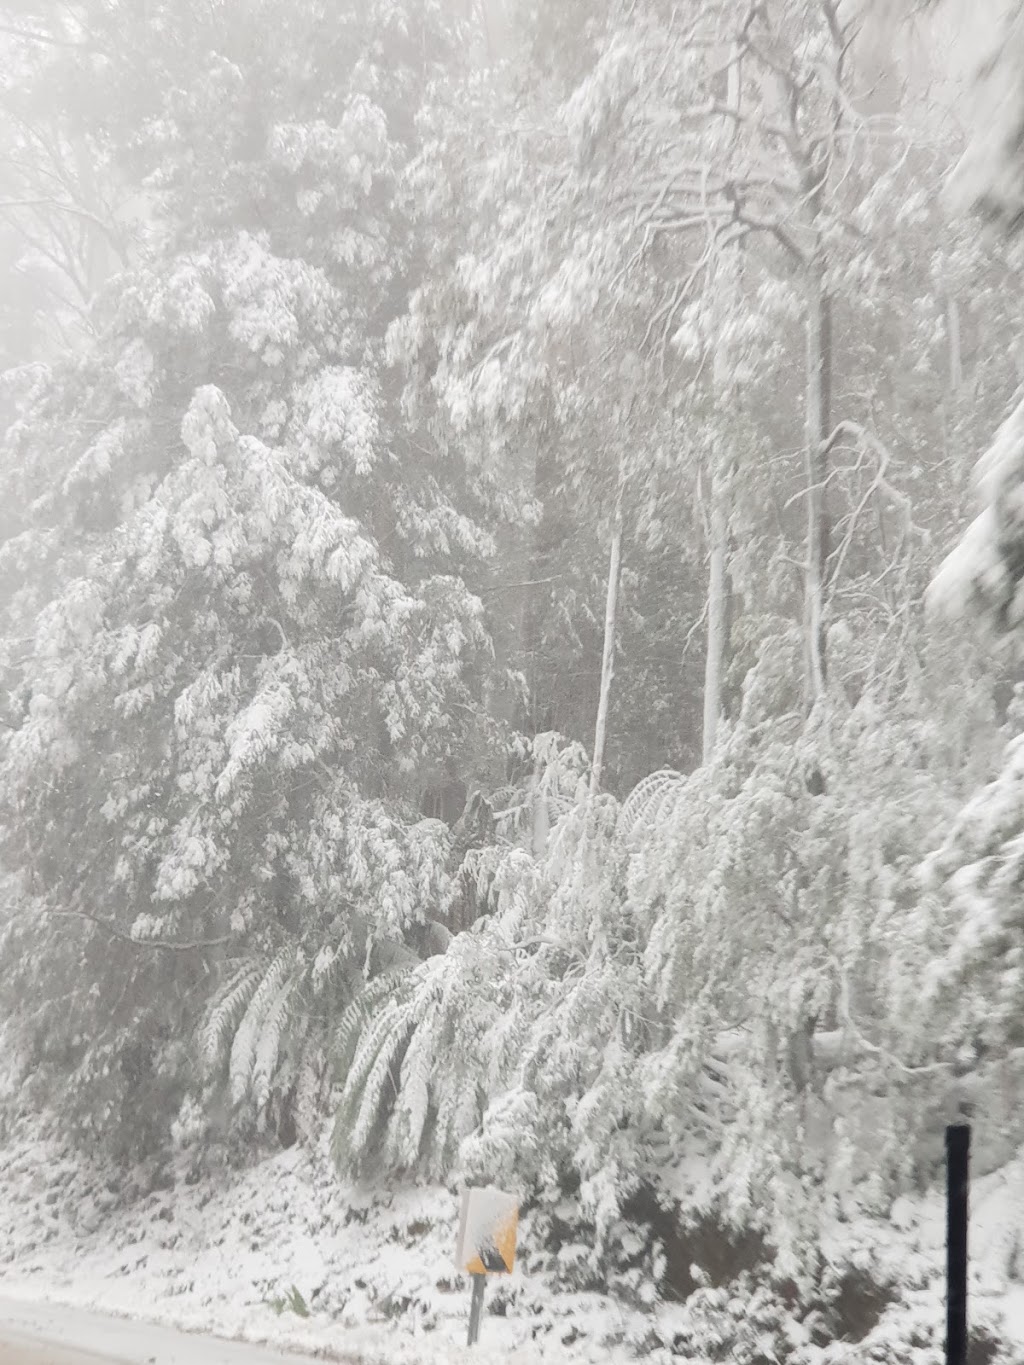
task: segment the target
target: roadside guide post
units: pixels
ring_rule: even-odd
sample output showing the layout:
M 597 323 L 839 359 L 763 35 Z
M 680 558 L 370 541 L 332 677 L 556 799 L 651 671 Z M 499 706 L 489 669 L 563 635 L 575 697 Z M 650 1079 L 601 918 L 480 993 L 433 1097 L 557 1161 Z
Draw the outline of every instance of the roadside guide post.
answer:
M 968 1336 L 967 1317 L 968 1216 L 970 1126 L 965 1123 L 946 1127 L 947 1181 L 947 1308 L 946 1365 L 966 1365 Z
M 456 1262 L 458 1268 L 472 1276 L 472 1294 L 467 1345 L 473 1346 L 478 1339 L 483 1307 L 485 1282 L 487 1274 L 511 1272 L 514 1263 L 518 1220 L 518 1201 L 516 1197 L 492 1187 L 464 1189 L 462 1196 Z
M 480 1322 L 482 1314 L 486 1276 L 479 1273 L 472 1273 L 472 1291 L 468 1335 L 468 1345 L 472 1346 L 477 1342 L 479 1335 Z

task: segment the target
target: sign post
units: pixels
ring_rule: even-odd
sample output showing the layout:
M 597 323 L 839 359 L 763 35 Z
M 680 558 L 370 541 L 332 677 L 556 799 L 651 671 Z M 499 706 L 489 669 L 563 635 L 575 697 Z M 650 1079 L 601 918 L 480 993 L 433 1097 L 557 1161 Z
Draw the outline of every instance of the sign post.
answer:
M 968 1216 L 970 1126 L 964 1123 L 946 1127 L 947 1179 L 947 1308 L 946 1365 L 966 1365 L 968 1337 L 967 1316 Z
M 468 1336 L 468 1345 L 475 1345 L 478 1339 L 483 1306 L 486 1278 L 485 1274 L 472 1273 L 472 1292 Z
M 485 1283 L 488 1274 L 511 1272 L 514 1263 L 518 1218 L 518 1199 L 493 1187 L 463 1190 L 456 1258 L 458 1268 L 472 1275 L 472 1292 L 468 1338 L 471 1347 L 478 1339 L 483 1307 Z

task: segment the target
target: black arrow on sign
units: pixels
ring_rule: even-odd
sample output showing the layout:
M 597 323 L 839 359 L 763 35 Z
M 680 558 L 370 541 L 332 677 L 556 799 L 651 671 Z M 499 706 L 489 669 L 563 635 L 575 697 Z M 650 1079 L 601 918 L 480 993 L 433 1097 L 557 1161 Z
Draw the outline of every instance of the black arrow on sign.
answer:
M 508 1270 L 505 1260 L 493 1240 L 488 1240 L 481 1245 L 478 1251 L 479 1258 L 487 1272 L 503 1272 Z

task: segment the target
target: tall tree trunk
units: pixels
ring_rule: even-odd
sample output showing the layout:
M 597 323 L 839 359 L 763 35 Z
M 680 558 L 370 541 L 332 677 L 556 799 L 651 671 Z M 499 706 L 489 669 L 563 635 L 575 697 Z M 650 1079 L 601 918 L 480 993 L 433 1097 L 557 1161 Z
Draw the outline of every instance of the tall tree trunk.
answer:
M 707 636 L 704 678 L 702 763 L 709 764 L 713 759 L 722 711 L 722 689 L 729 648 L 729 605 L 731 589 L 729 570 L 729 545 L 734 456 L 731 430 L 737 397 L 726 345 L 720 339 L 716 344 L 713 366 L 713 389 L 718 430 L 714 442 L 710 464 L 710 505 L 708 518 L 709 566 L 707 597 Z M 738 247 L 726 250 L 716 282 L 720 318 L 719 331 L 724 330 L 738 303 L 739 262 Z
M 707 640 L 705 662 L 703 708 L 702 760 L 707 765 L 713 758 L 722 710 L 722 687 L 729 646 L 729 607 L 730 585 L 728 567 L 732 453 L 727 442 L 719 436 L 714 445 L 710 475 L 709 550 L 709 573 L 707 607 Z M 718 421 L 728 420 L 734 397 L 728 354 L 720 335 L 737 305 L 739 277 L 739 246 L 724 249 L 716 285 L 718 291 L 719 333 L 713 364 L 713 388 Z M 742 76 L 739 55 L 734 45 L 730 53 L 727 82 L 727 107 L 739 114 L 741 100 Z M 730 131 L 730 139 L 735 140 L 738 117 Z
M 562 540 L 551 518 L 559 516 L 554 494 L 557 478 L 556 456 L 540 446 L 535 457 L 533 495 L 542 508 L 540 520 L 533 529 L 524 565 L 526 588 L 520 600 L 517 625 L 524 674 L 527 681 L 526 711 L 516 721 L 517 728 L 532 736 L 552 728 L 553 693 L 548 679 L 538 667 L 543 651 L 543 622 L 548 609 L 552 565 L 562 561 L 560 550 Z M 540 764 L 536 761 L 530 784 L 532 843 L 534 856 L 541 859 L 547 851 L 550 828 L 550 814 L 547 797 L 542 784 Z
M 599 700 L 597 713 L 590 784 L 590 791 L 593 795 L 600 790 L 604 767 L 611 693 L 615 662 L 619 589 L 621 570 L 624 512 L 625 473 L 626 463 L 625 453 L 620 453 L 607 582 L 602 661 Z
M 544 857 L 548 848 L 550 832 L 550 811 L 546 794 L 542 787 L 539 772 L 535 768 L 530 785 L 531 827 L 531 846 L 534 857 L 540 859 Z
M 709 574 L 707 608 L 707 638 L 704 679 L 702 762 L 707 765 L 713 758 L 722 708 L 721 696 L 725 662 L 728 648 L 728 610 L 729 578 L 728 574 L 729 490 L 724 450 L 715 449 L 711 474 L 709 528 Z
M 829 455 L 827 444 L 830 428 L 832 345 L 831 302 L 826 290 L 823 264 L 816 258 L 809 269 L 807 311 L 806 407 L 805 461 L 807 520 L 805 585 L 805 626 L 806 682 L 808 701 L 812 705 L 824 697 L 827 683 L 824 606 L 831 533 L 827 494 Z

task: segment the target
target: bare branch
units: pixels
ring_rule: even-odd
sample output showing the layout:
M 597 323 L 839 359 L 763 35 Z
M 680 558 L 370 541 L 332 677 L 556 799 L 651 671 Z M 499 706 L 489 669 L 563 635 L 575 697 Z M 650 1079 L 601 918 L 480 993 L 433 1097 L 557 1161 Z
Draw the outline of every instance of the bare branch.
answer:
M 179 941 L 156 938 L 137 939 L 109 919 L 79 910 L 66 910 L 46 909 L 45 913 L 54 918 L 69 918 L 90 923 L 100 928 L 112 938 L 140 949 L 153 949 L 177 951 L 194 951 L 223 946 L 236 940 L 234 935 L 225 935 L 214 938 Z
M 855 534 L 859 518 L 875 494 L 883 491 L 903 512 L 909 529 L 910 507 L 909 499 L 890 484 L 885 477 L 892 457 L 886 446 L 872 433 L 856 422 L 845 420 L 837 425 L 824 444 L 825 452 L 831 451 L 839 438 L 844 435 L 850 435 L 864 447 L 874 452 L 877 460 L 877 468 L 871 483 L 847 519 L 847 529 L 841 544 L 832 556 L 836 561 L 831 577 L 832 588 L 830 602 L 834 599 L 840 577 Z
M 120 255 L 122 251 L 122 245 L 111 225 L 91 211 L 70 203 L 48 198 L 29 198 L 23 199 L 0 200 L 0 211 L 13 211 L 21 209 L 51 209 L 59 213 L 64 213 L 89 222 L 103 231 Z

